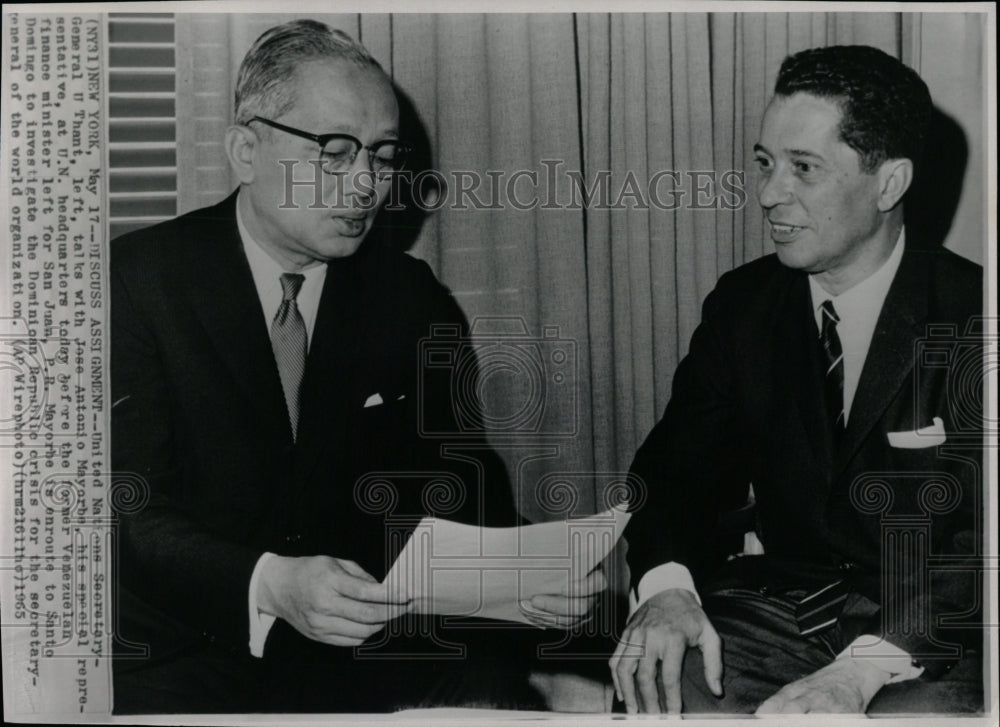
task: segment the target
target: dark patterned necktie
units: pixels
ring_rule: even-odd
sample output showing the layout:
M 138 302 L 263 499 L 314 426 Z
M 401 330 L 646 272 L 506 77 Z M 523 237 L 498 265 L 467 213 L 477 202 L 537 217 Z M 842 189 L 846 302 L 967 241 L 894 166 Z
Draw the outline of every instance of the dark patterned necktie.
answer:
M 270 334 L 273 349 L 287 406 L 293 437 L 296 437 L 299 411 L 299 394 L 307 355 L 307 338 L 305 325 L 296 302 L 296 298 L 304 281 L 304 275 L 286 273 L 281 275 L 282 300 L 271 326 Z
M 824 390 L 828 413 L 832 421 L 835 442 L 839 444 L 845 429 L 844 382 L 844 366 L 842 346 L 836 328 L 840 320 L 835 311 L 832 302 L 828 300 L 821 303 L 821 320 L 820 339 L 826 368 L 824 378 Z

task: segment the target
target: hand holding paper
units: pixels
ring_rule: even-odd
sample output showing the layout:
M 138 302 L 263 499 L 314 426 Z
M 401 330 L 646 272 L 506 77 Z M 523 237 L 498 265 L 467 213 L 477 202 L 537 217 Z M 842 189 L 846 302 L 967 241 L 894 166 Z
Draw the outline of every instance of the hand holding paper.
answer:
M 409 608 L 405 600 L 395 600 L 387 589 L 353 561 L 323 556 L 296 558 L 275 556 L 264 563 L 256 596 L 262 612 L 285 620 L 307 638 L 337 646 L 357 646 L 384 627 L 386 622 L 406 612 Z
M 520 605 L 525 616 L 531 623 L 543 628 L 573 629 L 589 618 L 598 595 L 607 588 L 607 579 L 599 568 L 593 571 L 581 581 L 573 581 L 566 593 L 534 595 L 529 601 L 522 601 Z
M 615 508 L 589 517 L 510 528 L 482 528 L 429 517 L 422 520 L 394 564 L 384 582 L 393 601 L 410 601 L 412 610 L 418 613 L 488 618 L 567 628 L 579 621 L 589 610 L 592 596 L 607 587 L 602 573 L 592 573 L 617 543 L 631 515 L 623 510 Z

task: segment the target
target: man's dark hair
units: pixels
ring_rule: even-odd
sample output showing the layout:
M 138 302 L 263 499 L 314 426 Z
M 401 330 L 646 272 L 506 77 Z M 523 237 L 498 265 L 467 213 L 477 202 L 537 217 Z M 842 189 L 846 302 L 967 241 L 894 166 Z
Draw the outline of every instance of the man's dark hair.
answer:
M 786 96 L 801 92 L 836 101 L 842 112 L 840 139 L 860 155 L 862 170 L 870 174 L 885 160 L 906 158 L 918 165 L 932 110 L 932 102 L 926 85 L 916 72 L 888 54 L 870 46 L 832 46 L 802 51 L 786 58 L 780 68 L 775 88 L 775 95 Z

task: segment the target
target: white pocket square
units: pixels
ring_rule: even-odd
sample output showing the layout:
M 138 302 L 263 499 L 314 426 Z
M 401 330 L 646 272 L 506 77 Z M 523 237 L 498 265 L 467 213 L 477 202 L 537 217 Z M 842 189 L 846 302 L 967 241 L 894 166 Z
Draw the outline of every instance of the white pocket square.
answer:
M 912 431 L 891 432 L 887 433 L 890 446 L 897 448 L 914 449 L 938 446 L 946 442 L 946 436 L 943 421 L 940 417 L 934 417 L 932 425 Z
M 382 398 L 380 394 L 377 392 L 368 397 L 364 404 L 364 408 L 368 408 L 381 405 L 384 403 Z

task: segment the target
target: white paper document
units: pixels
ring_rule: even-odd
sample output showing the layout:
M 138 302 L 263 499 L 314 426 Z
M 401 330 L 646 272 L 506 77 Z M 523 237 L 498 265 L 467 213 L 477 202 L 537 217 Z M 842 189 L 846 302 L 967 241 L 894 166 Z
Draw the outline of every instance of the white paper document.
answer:
M 581 580 L 603 561 L 619 540 L 630 516 L 624 509 L 613 508 L 601 513 L 583 518 L 506 528 L 483 528 L 430 517 L 422 519 L 385 578 L 390 594 L 411 600 L 417 613 L 487 618 L 531 623 L 526 614 L 531 613 L 530 599 L 535 595 L 550 594 L 572 595 L 571 584 Z

